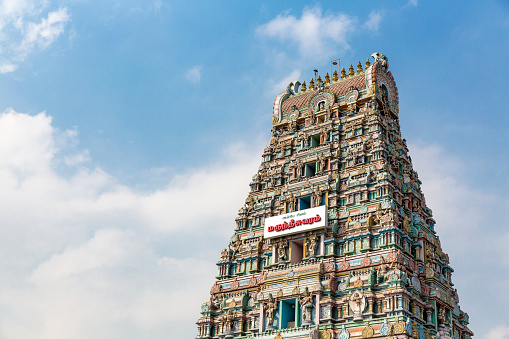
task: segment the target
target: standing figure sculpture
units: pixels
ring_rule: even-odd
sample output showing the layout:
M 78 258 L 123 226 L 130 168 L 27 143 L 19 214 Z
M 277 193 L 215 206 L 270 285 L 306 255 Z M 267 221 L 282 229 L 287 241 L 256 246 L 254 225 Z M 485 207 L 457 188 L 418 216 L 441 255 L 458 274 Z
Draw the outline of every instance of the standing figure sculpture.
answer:
M 229 309 L 224 316 L 225 320 L 225 333 L 232 333 L 233 331 L 233 322 L 235 318 L 235 316 L 234 312 L 230 309 Z
M 278 245 L 278 262 L 283 263 L 286 261 L 286 243 L 284 242 L 280 242 Z
M 271 330 L 275 328 L 273 324 L 274 320 L 274 311 L 277 310 L 278 306 L 277 305 L 277 301 L 273 298 L 272 294 L 269 294 L 267 302 L 265 304 L 266 308 L 267 324 L 267 330 Z
M 313 302 L 313 298 L 309 291 L 308 287 L 306 287 L 304 292 L 302 296 L 299 298 L 299 302 L 302 308 L 303 316 L 303 324 L 301 325 L 308 325 L 312 324 L 312 317 L 311 313 L 313 306 L 314 308 Z
M 292 195 L 291 195 L 288 200 L 288 212 L 291 213 L 289 212 L 294 212 L 295 210 L 295 204 L 296 206 L 295 197 Z
M 305 242 L 308 253 L 308 257 L 313 258 L 316 256 L 317 238 L 318 237 L 314 234 L 307 238 Z
M 318 188 L 313 191 L 313 207 L 316 207 L 320 205 L 321 203 L 322 197 L 322 193 L 320 189 Z
M 363 293 L 359 290 L 357 290 L 351 294 L 349 298 L 349 304 L 350 308 L 354 314 L 353 320 L 359 320 L 363 319 L 362 313 L 365 311 L 366 305 L 366 298 Z

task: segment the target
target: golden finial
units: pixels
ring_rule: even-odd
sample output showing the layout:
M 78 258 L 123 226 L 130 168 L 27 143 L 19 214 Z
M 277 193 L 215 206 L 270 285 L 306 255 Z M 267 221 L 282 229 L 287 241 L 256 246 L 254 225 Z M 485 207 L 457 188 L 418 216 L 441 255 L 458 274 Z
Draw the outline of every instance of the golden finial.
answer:
M 317 81 L 317 85 L 321 84 L 322 82 L 321 78 L 322 77 L 318 76 Z
M 314 82 L 313 78 L 312 78 L 309 83 L 309 88 L 310 90 L 314 90 L 315 86 L 314 87 Z
M 349 71 L 348 75 L 351 76 L 355 74 L 354 71 L 353 65 L 350 65 Z
M 357 67 L 357 74 L 361 73 L 363 70 L 361 62 L 359 60 Z
M 307 90 L 306 86 L 306 82 L 304 80 L 301 86 L 301 92 L 305 92 Z
M 344 67 L 343 66 L 341 73 L 341 79 L 343 79 L 347 77 L 346 72 Z
M 370 62 L 368 57 L 366 60 L 365 70 L 366 68 L 367 70 L 370 66 Z
M 338 81 L 338 74 L 336 69 L 333 74 L 333 76 L 332 80 L 334 81 Z
M 325 76 L 325 84 L 329 84 L 330 82 L 330 78 L 328 72 L 327 72 Z

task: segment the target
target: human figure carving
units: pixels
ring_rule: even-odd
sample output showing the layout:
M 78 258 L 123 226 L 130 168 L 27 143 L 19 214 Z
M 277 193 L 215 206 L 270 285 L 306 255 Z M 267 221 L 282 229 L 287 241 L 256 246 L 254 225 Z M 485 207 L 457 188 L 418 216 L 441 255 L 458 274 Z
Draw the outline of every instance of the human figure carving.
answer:
M 409 220 L 409 217 L 407 216 L 406 215 L 403 221 L 403 229 L 408 235 L 411 231 L 411 228 Z
M 311 310 L 313 307 L 313 298 L 309 291 L 308 287 L 306 287 L 304 292 L 303 295 L 299 298 L 299 302 L 303 310 L 303 315 L 304 323 L 310 323 L 311 321 Z
M 320 206 L 322 198 L 322 193 L 320 189 L 315 189 L 313 193 L 313 207 L 315 207 Z
M 289 198 L 288 205 L 288 211 L 290 212 L 294 212 L 295 210 L 296 199 L 295 198 L 292 194 Z
M 312 236 L 307 239 L 307 243 L 309 246 L 308 252 L 310 257 L 314 257 L 316 253 L 317 239 L 317 237 L 314 233 Z
M 269 294 L 268 299 L 265 305 L 266 305 L 266 312 L 268 323 L 268 327 L 273 327 L 274 317 L 274 311 L 278 308 L 276 300 L 273 298 L 272 294 Z
M 280 242 L 278 245 L 278 261 L 283 262 L 285 261 L 286 257 L 286 245 L 284 242 Z
M 225 326 L 225 332 L 228 333 L 233 331 L 233 322 L 235 318 L 235 316 L 231 308 L 226 312 L 225 317 L 225 321 L 226 319 Z

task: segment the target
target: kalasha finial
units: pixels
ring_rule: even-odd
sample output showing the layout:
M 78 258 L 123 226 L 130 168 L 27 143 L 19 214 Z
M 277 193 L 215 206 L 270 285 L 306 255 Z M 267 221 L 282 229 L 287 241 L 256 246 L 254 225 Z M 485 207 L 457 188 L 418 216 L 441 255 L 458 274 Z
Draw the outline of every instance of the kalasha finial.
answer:
M 366 68 L 367 70 L 370 66 L 370 62 L 368 57 L 366 60 L 365 70 Z
M 312 78 L 309 83 L 309 88 L 310 90 L 314 90 L 315 89 L 314 82 L 313 78 Z
M 348 75 L 352 76 L 353 75 L 355 74 L 354 69 L 352 63 L 350 66 Z
M 330 78 L 328 72 L 327 72 L 325 76 L 325 84 L 329 84 L 330 82 Z
M 304 80 L 301 86 L 301 92 L 306 92 L 307 88 L 306 87 L 306 83 Z
M 344 67 L 343 66 L 341 73 L 341 79 L 343 79 L 347 77 L 346 72 Z
M 320 74 L 317 79 L 317 85 L 321 84 L 322 82 L 322 78 L 321 80 Z
M 357 74 L 361 74 L 359 73 L 363 72 L 363 70 L 361 62 L 359 60 L 357 67 Z
M 338 81 L 338 75 L 337 70 L 334 70 L 333 76 L 332 80 L 334 81 Z

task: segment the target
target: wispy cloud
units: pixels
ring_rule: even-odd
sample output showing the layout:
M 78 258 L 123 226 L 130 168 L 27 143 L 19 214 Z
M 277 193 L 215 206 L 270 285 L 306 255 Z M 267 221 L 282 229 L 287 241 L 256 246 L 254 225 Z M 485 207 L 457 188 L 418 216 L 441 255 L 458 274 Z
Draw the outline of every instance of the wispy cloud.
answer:
M 13 72 L 17 69 L 18 66 L 14 64 L 10 63 L 5 63 L 1 65 L 0 66 L 0 73 L 3 74 Z
M 292 71 L 289 75 L 285 76 L 282 80 L 272 84 L 272 86 L 269 86 L 271 95 L 276 95 L 286 90 L 286 89 L 290 82 L 295 82 L 295 81 L 300 79 L 301 74 L 301 70 L 292 70 Z
M 13 72 L 17 70 L 19 65 L 31 54 L 38 50 L 42 50 L 46 49 L 50 46 L 64 33 L 66 25 L 70 20 L 70 15 L 68 9 L 64 7 L 51 11 L 45 11 L 49 3 L 45 1 L 41 2 L 22 0 L 8 0 L 0 2 L 0 49 L 2 53 L 0 56 L 0 73 L 3 74 Z
M 492 329 L 486 334 L 485 334 L 483 338 L 486 339 L 509 339 L 509 326 L 504 326 L 500 325 Z
M 185 74 L 185 79 L 189 82 L 195 85 L 199 85 L 201 81 L 201 76 L 202 66 L 200 65 L 196 65 L 189 69 Z
M 157 0 L 153 2 L 153 7 L 156 12 L 160 11 L 162 7 L 163 3 L 162 0 Z
M 418 4 L 418 0 L 409 0 L 408 3 L 408 5 L 415 6 L 419 5 Z
M 378 31 L 380 23 L 381 23 L 383 16 L 382 12 L 377 12 L 374 11 L 370 12 L 368 19 L 365 24 L 368 29 L 374 31 Z
M 279 14 L 276 18 L 261 26 L 256 30 L 259 35 L 296 45 L 300 55 L 307 58 L 311 58 L 317 55 L 324 54 L 329 54 L 339 49 L 344 50 L 349 48 L 348 40 L 349 34 L 355 30 L 356 18 L 342 13 L 323 13 L 320 7 L 315 7 L 311 8 L 305 8 L 299 18 L 286 12 Z

